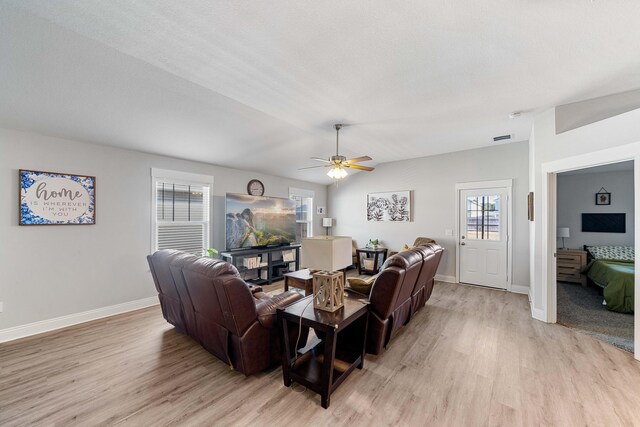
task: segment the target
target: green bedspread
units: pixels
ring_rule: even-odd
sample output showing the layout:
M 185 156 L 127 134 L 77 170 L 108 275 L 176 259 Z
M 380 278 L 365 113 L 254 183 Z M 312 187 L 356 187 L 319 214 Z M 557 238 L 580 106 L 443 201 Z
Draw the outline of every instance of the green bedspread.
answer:
M 595 260 L 591 265 L 587 274 L 590 279 L 604 287 L 604 298 L 607 304 L 607 308 L 613 311 L 628 313 L 634 313 L 634 263 L 630 262 L 602 260 Z

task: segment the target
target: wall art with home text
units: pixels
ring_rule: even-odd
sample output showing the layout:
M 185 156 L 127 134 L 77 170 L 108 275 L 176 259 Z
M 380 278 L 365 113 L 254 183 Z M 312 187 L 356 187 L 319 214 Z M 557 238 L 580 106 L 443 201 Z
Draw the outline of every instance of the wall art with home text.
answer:
M 95 210 L 96 206 L 96 177 L 79 175 L 19 169 L 20 191 L 19 195 L 20 199 L 19 225 L 90 225 L 95 224 L 96 218 Z
M 367 221 L 373 221 L 408 222 L 411 220 L 411 208 L 410 191 L 390 191 L 392 192 L 369 193 L 367 196 Z

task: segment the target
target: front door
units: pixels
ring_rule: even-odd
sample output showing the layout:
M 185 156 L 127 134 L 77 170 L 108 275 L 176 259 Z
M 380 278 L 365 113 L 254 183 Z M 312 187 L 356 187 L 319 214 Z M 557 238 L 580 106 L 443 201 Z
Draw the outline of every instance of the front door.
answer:
M 460 213 L 459 260 L 460 282 L 498 288 L 506 290 L 508 281 L 508 222 L 508 188 L 500 188 L 466 189 L 460 191 Z

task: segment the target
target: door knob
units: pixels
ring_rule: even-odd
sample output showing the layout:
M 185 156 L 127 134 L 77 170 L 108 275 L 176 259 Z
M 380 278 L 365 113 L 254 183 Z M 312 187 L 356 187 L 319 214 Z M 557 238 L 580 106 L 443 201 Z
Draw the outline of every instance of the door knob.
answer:
M 464 242 L 459 243 L 462 245 L 460 246 L 463 246 L 467 244 Z

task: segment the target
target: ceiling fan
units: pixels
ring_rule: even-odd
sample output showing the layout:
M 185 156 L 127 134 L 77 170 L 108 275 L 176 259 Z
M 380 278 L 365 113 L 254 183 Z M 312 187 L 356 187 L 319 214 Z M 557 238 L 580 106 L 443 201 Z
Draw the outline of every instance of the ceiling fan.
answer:
M 311 159 L 325 163 L 325 165 L 314 166 L 301 168 L 298 170 L 317 168 L 331 168 L 326 175 L 334 179 L 341 179 L 347 176 L 348 174 L 345 168 L 348 168 L 367 171 L 374 171 L 373 167 L 358 165 L 356 163 L 373 160 L 368 156 L 363 156 L 350 159 L 347 160 L 346 157 L 339 154 L 339 132 L 343 125 L 344 124 L 335 124 L 334 127 L 336 130 L 336 155 L 332 156 L 327 160 L 319 157 L 311 157 Z

